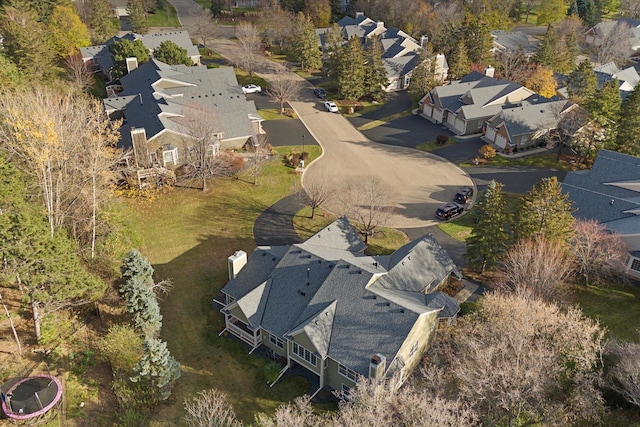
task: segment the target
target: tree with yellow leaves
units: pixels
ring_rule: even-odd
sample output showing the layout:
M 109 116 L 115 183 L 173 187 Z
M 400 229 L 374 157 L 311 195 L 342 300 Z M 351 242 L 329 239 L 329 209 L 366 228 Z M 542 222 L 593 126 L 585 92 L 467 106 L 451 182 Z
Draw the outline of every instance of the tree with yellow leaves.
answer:
M 547 67 L 538 65 L 526 81 L 524 86 L 546 97 L 551 97 L 556 94 L 557 82 L 553 75 L 553 70 Z
M 67 57 L 75 53 L 79 48 L 91 45 L 91 36 L 86 26 L 80 19 L 75 9 L 71 6 L 56 5 L 48 25 L 51 39 L 51 43 L 57 55 L 61 58 Z

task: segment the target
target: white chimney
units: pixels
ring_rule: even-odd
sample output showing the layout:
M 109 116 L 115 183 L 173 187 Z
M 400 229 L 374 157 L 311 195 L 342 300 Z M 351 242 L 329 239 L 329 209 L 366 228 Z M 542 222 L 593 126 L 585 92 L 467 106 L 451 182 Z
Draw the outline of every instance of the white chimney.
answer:
M 380 28 L 384 27 L 384 22 L 382 21 L 377 21 L 376 24 L 376 28 Z
M 363 17 L 364 17 L 364 12 L 355 12 L 355 18 L 357 19 Z
M 386 367 L 386 357 L 378 353 L 378 354 L 373 355 L 370 361 L 369 370 L 369 379 L 378 380 L 382 379 L 384 375 Z
M 138 64 L 137 57 L 127 57 L 126 60 L 127 71 L 128 73 L 138 68 Z
M 490 65 L 489 65 L 485 68 L 485 72 L 484 74 L 489 77 L 494 77 L 495 69 L 495 68 Z
M 427 46 L 429 40 L 428 36 L 424 35 L 423 34 L 420 38 L 420 45 L 423 49 L 424 48 Z
M 247 253 L 241 250 L 238 250 L 232 255 L 228 257 L 228 264 L 229 280 L 234 279 L 242 268 L 246 265 L 247 261 Z

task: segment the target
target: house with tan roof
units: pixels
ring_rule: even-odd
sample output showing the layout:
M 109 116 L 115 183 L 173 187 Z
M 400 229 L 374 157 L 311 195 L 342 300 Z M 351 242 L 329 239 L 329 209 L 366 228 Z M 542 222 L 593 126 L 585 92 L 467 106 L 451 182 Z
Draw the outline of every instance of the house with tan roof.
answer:
M 454 276 L 459 276 L 456 266 L 446 252 L 430 234 L 404 246 L 389 256 L 368 256 L 363 253 L 365 246 L 356 229 L 343 216 L 302 243 L 283 246 L 259 246 L 249 256 L 241 250 L 229 257 L 229 282 L 221 289 L 226 331 L 244 342 L 252 352 L 260 348 L 266 349 L 268 356 L 282 363 L 281 375 L 298 365 L 317 377 L 317 392 L 325 386 L 347 394 L 360 377 L 378 379 L 393 375 L 405 379 L 419 362 L 434 336 L 439 323 L 452 321 L 460 310 L 457 302 L 440 290 Z

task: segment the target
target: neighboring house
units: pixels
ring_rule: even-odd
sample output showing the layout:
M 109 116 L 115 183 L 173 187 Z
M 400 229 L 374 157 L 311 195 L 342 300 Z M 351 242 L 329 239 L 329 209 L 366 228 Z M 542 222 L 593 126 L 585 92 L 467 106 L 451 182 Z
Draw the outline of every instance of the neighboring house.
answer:
M 631 31 L 631 35 L 630 44 L 632 52 L 637 52 L 640 48 L 640 21 L 638 20 L 627 18 L 622 18 L 612 21 L 603 21 L 597 24 L 586 32 L 585 39 L 585 44 L 595 46 L 600 46 L 605 38 L 612 32 L 617 25 L 625 25 L 629 27 Z
M 503 53 L 516 51 L 521 47 L 528 58 L 532 56 L 536 53 L 538 47 L 538 43 L 535 43 L 530 40 L 528 35 L 522 32 L 518 31 L 505 32 L 504 30 L 493 30 L 491 34 L 493 42 L 492 52 L 503 52 Z
M 562 185 L 563 189 L 569 196 L 576 211 L 574 215 L 578 218 L 596 220 L 613 233 L 617 233 L 627 245 L 628 253 L 625 264 L 629 275 L 640 280 L 640 158 L 607 150 L 600 150 L 591 170 L 570 172 L 566 176 Z
M 619 83 L 619 88 L 621 96 L 623 100 L 627 98 L 629 94 L 633 91 L 640 80 L 640 76 L 635 68 L 631 66 L 621 70 L 612 62 L 610 62 L 594 68 L 594 70 L 597 80 L 598 88 L 600 88 L 607 82 L 617 79 Z M 559 74 L 557 80 L 561 86 L 557 92 L 563 96 L 568 98 L 568 90 L 566 86 L 566 83 L 568 76 Z
M 361 253 L 365 248 L 357 230 L 343 216 L 300 244 L 257 247 L 248 258 L 245 252 L 239 251 L 229 258 L 229 281 L 221 291 L 225 298 L 222 311 L 225 316 L 225 330 L 244 341 L 253 351 L 262 345 L 268 349 L 267 354 L 285 364 L 281 374 L 298 364 L 318 376 L 319 390 L 326 386 L 347 393 L 360 376 L 376 379 L 397 374 L 402 381 L 415 368 L 433 338 L 439 322 L 451 322 L 460 309 L 456 301 L 439 290 L 449 282 L 451 275 L 459 275 L 455 265 L 444 249 L 429 235 L 407 244 L 389 256 L 368 256 Z
M 505 151 L 510 152 L 517 148 L 523 148 L 540 143 L 541 139 L 549 132 L 557 128 L 564 113 L 572 107 L 570 101 L 543 97 L 539 95 L 533 95 L 513 106 L 505 106 L 495 115 L 487 121 L 485 128 L 485 134 L 482 139 L 497 146 Z
M 373 20 L 364 16 L 363 12 L 357 12 L 355 18 L 345 16 L 337 22 L 342 32 L 342 37 L 346 40 L 356 37 L 364 43 L 368 40 L 380 40 L 383 52 L 382 57 L 388 82 L 385 91 L 391 91 L 404 90 L 409 86 L 413 69 L 420 64 L 420 54 L 428 38 L 422 37 L 419 42 L 403 31 L 393 27 L 386 28 L 383 22 Z M 448 65 L 444 54 L 436 54 L 434 71 L 435 79 L 442 82 L 446 80 L 448 71 Z M 322 49 L 324 45 L 324 36 L 331 28 L 317 30 L 319 37 L 319 44 Z
M 142 35 L 132 33 L 128 33 L 121 37 L 114 37 L 108 40 L 105 44 L 80 48 L 81 55 L 85 63 L 90 62 L 93 68 L 93 71 L 102 73 L 107 81 L 113 80 L 112 75 L 112 71 L 114 66 L 113 57 L 108 47 L 115 42 L 126 39 L 132 41 L 137 40 L 141 40 L 145 47 L 149 48 L 149 54 L 153 57 L 153 51 L 158 48 L 161 43 L 165 41 L 171 41 L 187 51 L 187 54 L 196 65 L 200 65 L 200 54 L 196 46 L 192 44 L 188 31 L 166 31 L 152 34 Z
M 442 123 L 458 135 L 466 135 L 478 133 L 482 133 L 485 122 L 500 112 L 504 106 L 516 105 L 535 94 L 534 92 L 518 84 L 508 80 L 498 80 L 488 75 L 484 75 L 478 72 L 472 72 L 461 79 L 442 86 L 437 86 L 420 100 L 419 108 L 423 117 L 437 124 Z M 493 68 L 488 68 L 485 72 L 493 75 Z
M 181 122 L 184 117 L 204 108 L 213 112 L 215 116 L 210 119 L 219 123 L 220 132 L 216 135 L 220 145 L 210 147 L 213 155 L 220 149 L 237 149 L 243 146 L 252 135 L 263 133 L 261 125 L 262 119 L 258 116 L 254 102 L 246 99 L 239 86 L 232 67 L 209 69 L 203 67 L 171 66 L 152 59 L 120 79 L 124 90 L 116 97 L 103 99 L 105 111 L 112 120 L 122 119 L 120 147 L 133 148 L 137 165 L 141 168 L 156 166 L 173 169 L 189 159 L 190 150 L 188 131 Z

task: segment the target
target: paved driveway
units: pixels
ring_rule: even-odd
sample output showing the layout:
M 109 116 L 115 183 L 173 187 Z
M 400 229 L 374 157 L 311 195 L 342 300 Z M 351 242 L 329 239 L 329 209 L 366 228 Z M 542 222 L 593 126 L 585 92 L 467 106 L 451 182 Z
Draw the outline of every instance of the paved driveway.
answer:
M 413 115 L 397 119 L 388 123 L 362 132 L 365 136 L 374 141 L 390 145 L 414 148 L 419 144 L 435 140 L 438 135 L 444 135 L 453 136 L 453 133 L 441 125 L 436 125 L 425 119 L 417 115 Z

